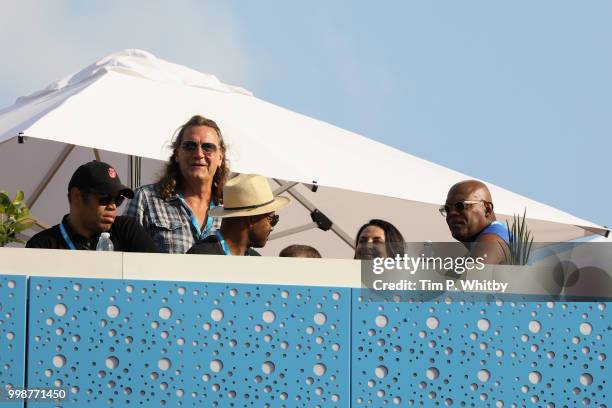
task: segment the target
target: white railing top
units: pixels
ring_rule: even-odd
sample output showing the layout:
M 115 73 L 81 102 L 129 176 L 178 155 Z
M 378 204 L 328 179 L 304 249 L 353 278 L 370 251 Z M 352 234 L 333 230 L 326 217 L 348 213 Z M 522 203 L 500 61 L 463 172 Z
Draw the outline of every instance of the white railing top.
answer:
M 0 275 L 7 275 L 123 279 L 173 281 L 212 282 L 342 287 L 360 287 L 360 262 L 355 260 L 260 257 L 232 257 L 212 255 L 192 255 L 81 251 L 15 248 L 0 248 Z

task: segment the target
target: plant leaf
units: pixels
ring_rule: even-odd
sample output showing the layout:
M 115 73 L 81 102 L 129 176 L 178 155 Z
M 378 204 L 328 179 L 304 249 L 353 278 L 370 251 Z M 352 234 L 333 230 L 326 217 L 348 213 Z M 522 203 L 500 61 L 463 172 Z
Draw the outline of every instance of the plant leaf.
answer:
M 25 195 L 23 191 L 22 190 L 18 190 L 16 194 L 14 199 L 12 200 L 14 205 L 17 206 L 22 203 Z

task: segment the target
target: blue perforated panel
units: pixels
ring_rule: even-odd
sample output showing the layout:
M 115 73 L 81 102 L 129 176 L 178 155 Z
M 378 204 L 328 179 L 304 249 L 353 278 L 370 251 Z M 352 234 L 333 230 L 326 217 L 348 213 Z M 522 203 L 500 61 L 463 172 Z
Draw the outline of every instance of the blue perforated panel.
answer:
M 468 295 L 434 301 L 392 302 L 369 302 L 360 297 L 360 290 L 354 290 L 353 296 L 352 383 L 352 406 L 376 406 L 392 405 L 433 407 L 437 406 L 476 407 L 575 407 L 584 406 L 603 407 L 610 406 L 610 374 L 607 359 L 610 354 L 611 316 L 609 303 L 579 302 L 536 302 L 511 300 L 475 301 Z
M 289 286 L 243 285 L 51 278 L 30 278 L 30 322 L 29 383 L 50 386 L 64 386 L 70 388 L 70 402 L 93 407 L 155 406 L 284 407 L 347 406 L 349 402 L 350 326 L 350 291 L 345 289 Z
M 27 292 L 26 277 L 22 276 L 0 275 L 0 386 L 5 388 L 10 387 L 18 389 L 23 387 L 25 376 L 25 347 L 26 325 L 26 296 Z M 7 408 L 16 407 L 21 407 L 22 403 L 12 403 L 5 402 L 0 405 Z

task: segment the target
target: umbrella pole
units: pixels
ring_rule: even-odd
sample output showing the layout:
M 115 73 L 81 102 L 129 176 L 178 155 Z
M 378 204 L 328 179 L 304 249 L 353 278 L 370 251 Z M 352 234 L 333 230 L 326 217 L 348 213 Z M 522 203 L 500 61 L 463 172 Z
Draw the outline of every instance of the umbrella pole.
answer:
M 27 206 L 31 209 L 47 186 L 71 152 L 75 146 L 71 144 L 65 147 L 58 157 L 41 182 L 30 197 L 26 202 Z
M 272 179 L 281 187 L 276 191 L 285 190 L 289 194 L 312 214 L 313 212 L 317 210 L 316 206 L 313 203 L 300 193 L 291 189 L 296 185 L 289 186 L 290 183 L 277 179 Z M 345 231 L 336 224 L 332 223 L 330 229 L 343 241 L 352 249 L 355 248 L 353 240 Z M 302 229 L 298 231 L 289 230 L 286 232 L 292 231 L 291 233 L 301 232 L 305 226 L 301 227 L 296 227 L 295 230 Z M 276 239 L 281 232 L 280 232 L 274 236 Z M 284 236 L 289 235 L 289 233 L 282 235 Z M 314 222 L 313 223 L 318 226 L 318 223 Z M 282 189 L 287 186 L 289 188 Z
M 318 227 L 318 224 L 316 222 L 312 222 L 305 225 L 292 228 L 276 233 L 271 234 L 268 240 L 272 240 L 295 234 L 312 229 Z
M 141 175 L 142 159 L 141 157 L 129 155 L 128 158 L 128 171 L 130 176 L 129 183 L 129 187 L 133 189 L 140 187 L 141 183 Z

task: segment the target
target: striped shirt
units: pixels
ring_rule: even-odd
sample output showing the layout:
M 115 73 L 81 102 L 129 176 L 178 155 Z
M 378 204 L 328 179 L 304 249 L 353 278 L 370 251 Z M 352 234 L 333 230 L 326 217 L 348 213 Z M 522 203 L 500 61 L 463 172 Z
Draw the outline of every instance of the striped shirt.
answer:
M 199 240 L 214 232 L 220 227 L 221 219 L 213 217 L 213 222 L 211 230 L 199 235 L 192 223 L 191 211 L 179 196 L 175 195 L 167 199 L 163 199 L 154 184 L 142 186 L 135 190 L 135 195 L 124 212 L 124 215 L 132 216 L 140 222 L 156 244 L 160 252 L 173 253 L 185 253 Z

